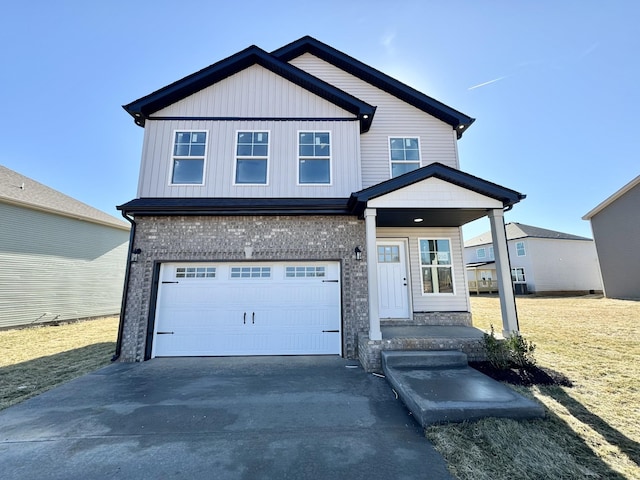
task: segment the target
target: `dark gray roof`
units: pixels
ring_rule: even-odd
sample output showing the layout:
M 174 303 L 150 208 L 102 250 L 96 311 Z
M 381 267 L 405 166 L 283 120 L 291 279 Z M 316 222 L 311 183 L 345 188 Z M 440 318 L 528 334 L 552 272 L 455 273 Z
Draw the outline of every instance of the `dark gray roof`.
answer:
M 505 225 L 507 240 L 513 240 L 523 238 L 538 238 L 553 239 L 572 240 L 591 241 L 592 239 L 575 235 L 546 229 L 515 222 L 510 222 Z M 492 243 L 492 239 L 491 232 L 489 231 L 465 241 L 463 246 L 468 247 L 478 246 Z
M 130 228 L 129 224 L 100 210 L 83 203 L 27 177 L 0 165 L 0 202 L 13 204 L 37 210 L 45 211 L 90 222 L 111 226 L 125 230 Z

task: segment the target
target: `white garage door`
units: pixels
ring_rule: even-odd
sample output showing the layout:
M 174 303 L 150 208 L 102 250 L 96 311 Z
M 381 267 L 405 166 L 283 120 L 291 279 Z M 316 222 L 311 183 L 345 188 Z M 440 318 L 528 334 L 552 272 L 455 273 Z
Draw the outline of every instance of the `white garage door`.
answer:
M 302 263 L 272 263 L 238 264 L 210 263 L 166 263 L 161 265 L 154 331 L 153 356 L 291 355 L 341 354 L 340 271 L 338 262 L 306 262 Z

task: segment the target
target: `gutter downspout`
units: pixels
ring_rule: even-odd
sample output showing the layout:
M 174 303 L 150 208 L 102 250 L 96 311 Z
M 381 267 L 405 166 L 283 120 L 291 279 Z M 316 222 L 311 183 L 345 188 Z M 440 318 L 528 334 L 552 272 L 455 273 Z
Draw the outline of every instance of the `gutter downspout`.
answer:
M 120 358 L 123 334 L 125 315 L 128 296 L 131 266 L 131 260 L 134 244 L 136 229 L 137 224 L 134 219 L 126 215 L 128 214 L 123 210 L 121 214 L 131 225 L 129 245 L 126 269 L 125 274 L 123 292 L 120 315 L 116 347 L 115 352 L 110 361 L 114 362 Z

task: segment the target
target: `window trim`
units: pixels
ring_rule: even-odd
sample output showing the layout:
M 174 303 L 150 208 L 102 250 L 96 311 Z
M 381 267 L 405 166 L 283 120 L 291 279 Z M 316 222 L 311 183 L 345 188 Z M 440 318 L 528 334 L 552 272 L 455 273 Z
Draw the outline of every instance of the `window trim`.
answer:
M 303 187 L 329 187 L 333 186 L 333 151 L 332 147 L 333 139 L 332 131 L 328 130 L 323 130 L 303 129 L 301 130 L 297 130 L 296 137 L 296 185 Z M 300 157 L 300 133 L 329 134 L 329 157 L 318 157 L 315 159 L 321 159 L 328 158 L 329 166 L 329 183 L 304 183 L 300 182 L 300 160 L 308 158 L 313 160 L 313 157 Z
M 515 243 L 516 255 L 516 256 L 521 257 L 527 256 L 526 255 L 526 249 L 525 242 L 523 241 L 519 241 Z M 520 250 L 519 246 L 520 244 L 522 247 Z M 522 255 L 520 252 L 521 249 L 522 251 Z
M 420 135 L 389 135 L 388 138 L 387 144 L 389 163 L 389 178 L 393 178 L 393 164 L 396 163 L 408 164 L 413 163 L 417 163 L 418 165 L 417 169 L 423 167 L 422 159 L 422 155 L 421 142 Z M 416 139 L 418 143 L 418 154 L 419 158 L 417 161 L 413 160 L 412 161 L 402 160 L 392 160 L 391 150 L 391 138 Z
M 421 292 L 422 296 L 456 296 L 456 281 L 453 254 L 453 243 L 451 237 L 418 237 L 418 250 L 419 272 L 421 287 Z M 433 240 L 446 240 L 449 244 L 449 254 L 451 257 L 449 265 L 442 265 L 443 267 L 450 268 L 452 284 L 452 292 L 441 292 L 425 293 L 424 288 L 424 282 L 423 267 L 431 267 L 428 265 L 423 265 L 422 260 L 421 248 L 420 244 L 422 240 L 426 241 Z
M 200 187 L 205 185 L 205 181 L 207 169 L 207 161 L 209 137 L 209 130 L 203 129 L 174 129 L 172 134 L 170 148 L 169 174 L 168 175 L 168 186 L 173 187 Z M 176 143 L 176 132 L 203 133 L 206 135 L 205 142 L 205 150 L 203 156 L 193 157 L 178 156 L 174 155 L 174 151 Z M 173 183 L 174 164 L 176 159 L 199 159 L 203 158 L 202 179 L 202 183 Z
M 271 130 L 261 130 L 239 129 L 235 131 L 234 153 L 233 158 L 234 158 L 233 177 L 233 186 L 243 187 L 250 186 L 257 186 L 262 187 L 269 186 L 271 143 Z M 267 164 L 265 179 L 265 183 L 237 183 L 237 167 L 238 159 L 261 160 L 266 157 L 239 156 L 237 155 L 238 139 L 238 133 L 267 133 L 268 135 L 266 160 Z

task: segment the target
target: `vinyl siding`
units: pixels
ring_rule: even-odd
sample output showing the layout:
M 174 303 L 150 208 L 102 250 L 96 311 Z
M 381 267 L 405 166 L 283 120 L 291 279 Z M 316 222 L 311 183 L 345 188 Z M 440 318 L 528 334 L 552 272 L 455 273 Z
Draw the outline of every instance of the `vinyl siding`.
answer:
M 370 104 L 378 107 L 370 131 L 362 135 L 361 142 L 363 188 L 382 182 L 390 178 L 389 136 L 420 137 L 422 167 L 436 161 L 455 168 L 459 168 L 456 140 L 456 135 L 451 126 L 356 77 L 310 54 L 304 54 L 289 63 L 353 95 Z
M 596 214 L 591 219 L 591 226 L 596 244 L 605 295 L 610 298 L 635 299 L 640 299 L 640 275 L 637 270 L 640 263 L 640 250 L 637 245 L 640 237 L 640 185 L 636 185 Z
M 409 227 L 407 228 L 377 228 L 377 239 L 382 240 L 386 238 L 403 238 L 408 239 L 409 247 L 408 259 L 410 272 L 413 312 L 422 312 L 469 311 L 468 288 L 465 276 L 462 250 L 462 239 L 461 228 L 421 228 Z M 448 238 L 451 242 L 455 294 L 451 295 L 422 295 L 420 260 L 419 239 L 433 239 L 435 238 Z
M 527 243 L 527 254 L 531 259 L 531 263 L 533 270 L 532 286 L 537 293 L 548 292 L 602 290 L 599 274 L 594 241 L 559 240 L 536 238 L 528 238 Z M 528 285 L 530 278 L 526 278 Z
M 202 121 L 187 120 L 153 121 L 146 122 L 143 155 L 138 190 L 138 197 L 231 197 L 242 198 L 297 197 L 346 197 L 362 188 L 359 161 L 359 123 L 354 121 L 266 121 L 262 120 Z M 204 185 L 175 186 L 170 184 L 174 130 L 204 130 L 208 132 Z M 234 185 L 235 150 L 237 130 L 252 131 L 270 131 L 270 150 L 267 185 L 263 186 Z M 331 185 L 297 185 L 298 148 L 298 131 L 331 131 Z
M 336 118 L 353 118 L 353 115 L 328 101 L 260 66 L 254 65 L 165 108 L 154 113 L 152 117 L 174 116 L 201 117 L 237 117 Z
M 129 233 L 125 230 L 103 226 L 88 222 L 33 210 L 17 206 L 0 203 L 0 216 L 3 220 L 3 227 L 0 231 L 0 328 L 5 327 L 117 314 L 120 310 Z

